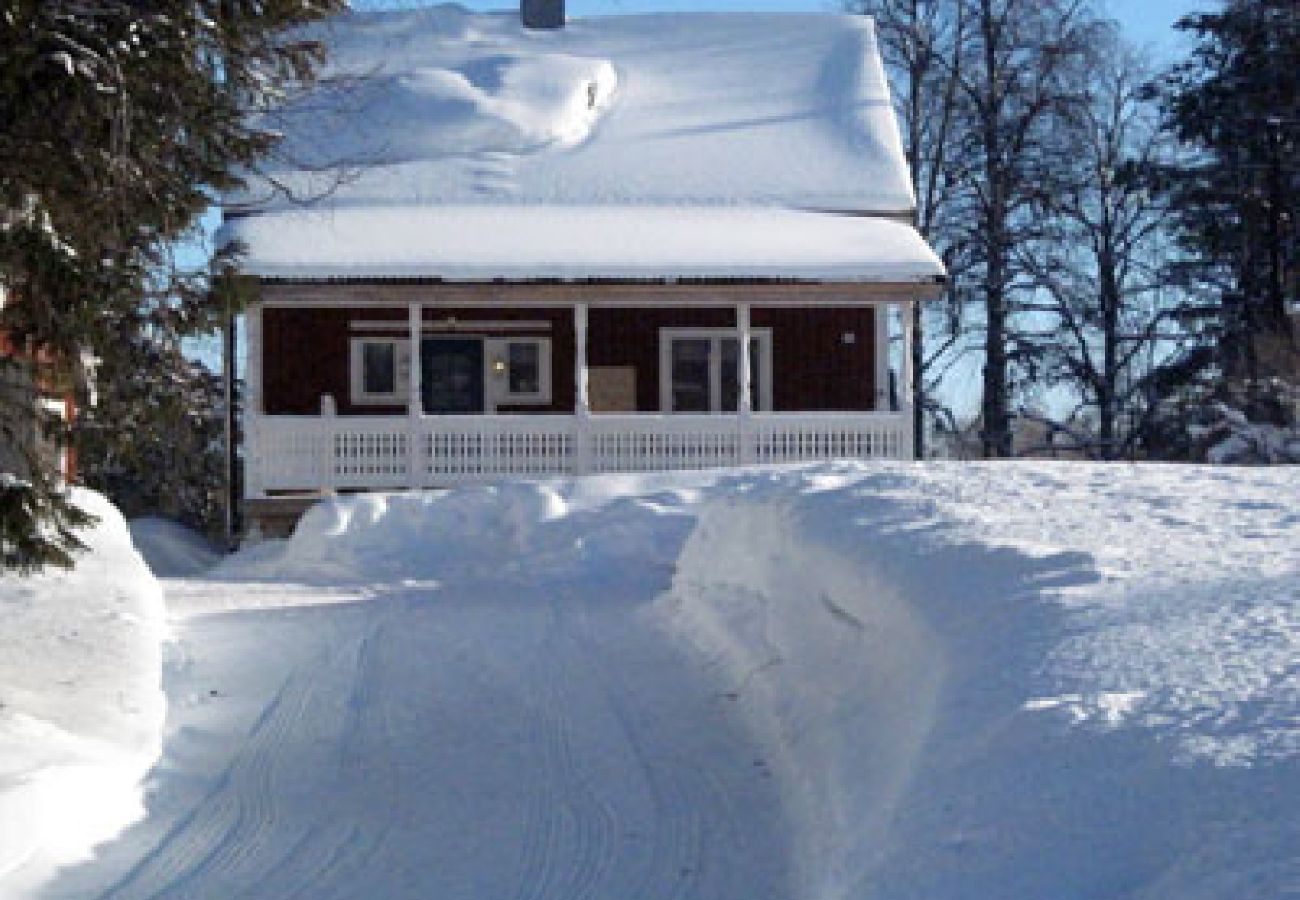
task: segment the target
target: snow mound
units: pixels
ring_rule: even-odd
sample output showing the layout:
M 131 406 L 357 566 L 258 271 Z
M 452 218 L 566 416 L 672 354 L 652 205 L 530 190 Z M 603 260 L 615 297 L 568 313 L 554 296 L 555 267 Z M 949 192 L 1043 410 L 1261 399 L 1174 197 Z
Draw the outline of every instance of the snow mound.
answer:
M 352 83 L 344 81 L 334 85 L 339 101 L 325 110 L 318 99 L 308 102 L 307 109 L 282 113 L 292 120 L 301 119 L 290 154 L 307 167 L 328 166 L 341 159 L 369 166 L 393 165 L 426 159 L 470 154 L 525 154 L 553 147 L 572 147 L 586 138 L 612 99 L 618 78 L 609 61 L 554 53 L 526 54 L 504 48 L 492 55 L 460 60 L 448 66 L 420 65 L 396 69 L 390 62 L 384 71 Z
M 29 578 L 0 575 L 0 875 L 6 897 L 20 896 L 60 868 L 88 857 L 94 846 L 112 837 L 143 815 L 141 780 L 159 752 L 165 701 L 160 687 L 161 645 L 165 630 L 161 589 L 132 545 L 125 520 L 107 500 L 91 491 L 77 490 L 74 501 L 100 521 L 83 536 L 90 548 L 71 572 L 52 572 Z

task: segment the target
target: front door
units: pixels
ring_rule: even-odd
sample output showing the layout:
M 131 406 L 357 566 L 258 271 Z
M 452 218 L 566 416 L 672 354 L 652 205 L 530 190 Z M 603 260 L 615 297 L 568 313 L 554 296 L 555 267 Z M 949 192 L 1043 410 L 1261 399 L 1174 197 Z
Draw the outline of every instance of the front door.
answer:
M 484 412 L 483 342 L 478 339 L 460 339 L 426 338 L 421 343 L 422 404 L 425 414 L 479 414 Z

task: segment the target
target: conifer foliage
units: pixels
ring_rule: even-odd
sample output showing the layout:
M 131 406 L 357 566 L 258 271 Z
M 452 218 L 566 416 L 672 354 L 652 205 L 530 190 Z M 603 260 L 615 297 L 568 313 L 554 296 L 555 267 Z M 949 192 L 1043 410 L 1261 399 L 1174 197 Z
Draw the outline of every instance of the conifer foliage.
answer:
M 1172 128 L 1189 149 L 1187 162 L 1171 170 L 1171 201 L 1185 255 L 1183 279 L 1189 288 L 1211 294 L 1219 305 L 1217 368 L 1226 387 L 1259 419 L 1284 417 L 1287 406 L 1277 396 L 1300 371 L 1289 311 L 1297 308 L 1300 265 L 1300 8 L 1294 0 L 1228 0 L 1217 12 L 1187 16 L 1178 26 L 1198 39 L 1193 55 L 1171 75 L 1169 113 Z
M 89 388 L 79 360 L 108 356 L 125 335 L 175 346 L 180 336 L 212 328 L 222 304 L 205 279 L 180 275 L 170 254 L 177 241 L 191 231 L 218 191 L 235 185 L 238 172 L 252 168 L 274 148 L 276 135 L 256 114 L 311 77 L 323 49 L 299 28 L 342 7 L 339 0 L 7 0 L 0 7 L 0 214 L 0 284 L 9 298 L 0 314 L 0 325 L 12 344 L 60 361 L 83 397 Z M 74 515 L 70 503 L 37 458 L 23 478 L 30 490 L 20 508 L 48 536 L 46 552 L 26 553 L 8 525 L 0 526 L 4 566 L 64 562 L 75 541 L 68 529 L 54 526 Z M 31 406 L 11 403 L 0 408 L 0 436 L 9 441 L 30 424 Z

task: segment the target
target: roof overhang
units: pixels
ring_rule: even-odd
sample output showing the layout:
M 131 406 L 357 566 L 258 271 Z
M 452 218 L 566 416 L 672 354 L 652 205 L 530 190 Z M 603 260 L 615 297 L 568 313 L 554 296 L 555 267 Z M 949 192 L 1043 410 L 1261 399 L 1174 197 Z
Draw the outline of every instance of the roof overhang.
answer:
M 942 263 L 913 227 L 895 219 L 776 208 L 645 206 L 482 206 L 462 206 L 305 209 L 247 216 L 226 221 L 218 236 L 220 244 L 238 243 L 246 250 L 239 266 L 244 273 L 271 281 L 366 281 L 383 280 L 486 284 L 549 284 L 612 283 L 643 284 L 859 284 L 941 286 L 946 275 Z

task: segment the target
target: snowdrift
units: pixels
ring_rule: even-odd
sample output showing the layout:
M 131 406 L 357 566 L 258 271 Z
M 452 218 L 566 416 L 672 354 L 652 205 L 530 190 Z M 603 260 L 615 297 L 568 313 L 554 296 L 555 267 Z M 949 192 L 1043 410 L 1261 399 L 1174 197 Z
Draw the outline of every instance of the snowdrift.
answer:
M 142 779 L 159 753 L 164 707 L 160 678 L 164 616 L 161 589 L 135 549 L 121 514 L 99 494 L 78 489 L 75 502 L 100 520 L 84 537 L 90 548 L 72 572 L 53 572 L 26 579 L 0 574 L 0 883 L 4 897 L 14 897 L 45 880 L 56 869 L 87 858 L 96 845 L 112 837 L 143 815 Z
M 630 612 L 674 638 L 749 729 L 771 768 L 788 821 L 794 896 L 805 898 L 1226 898 L 1283 896 L 1300 884 L 1300 809 L 1300 506 L 1295 471 L 1049 463 L 973 465 L 832 465 L 774 471 L 603 478 L 472 488 L 441 494 L 354 497 L 323 504 L 307 515 L 292 540 L 244 553 L 217 570 L 224 580 L 332 586 L 370 597 L 419 587 L 433 597 L 507 596 L 509 585 L 562 583 L 586 595 L 561 597 L 556 603 L 620 602 L 610 583 L 644 582 Z

